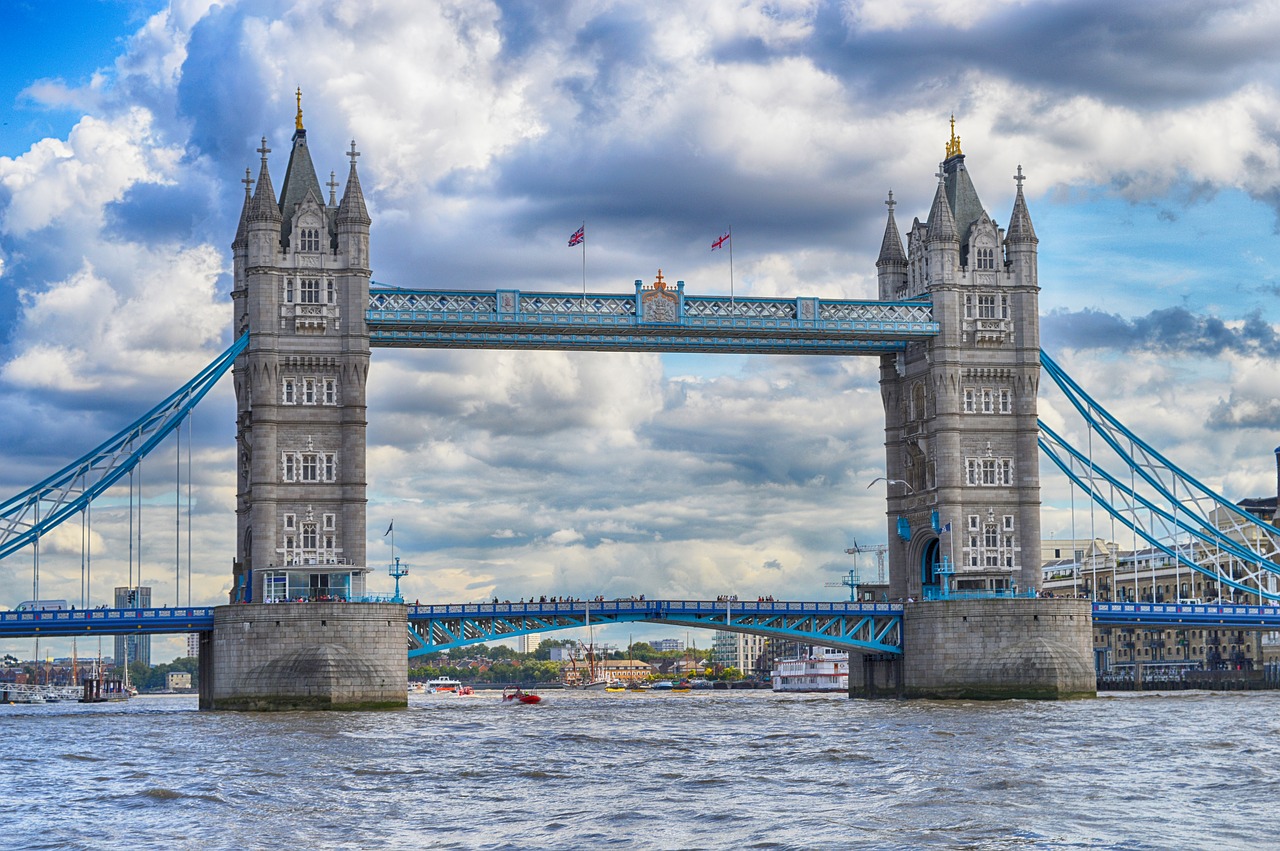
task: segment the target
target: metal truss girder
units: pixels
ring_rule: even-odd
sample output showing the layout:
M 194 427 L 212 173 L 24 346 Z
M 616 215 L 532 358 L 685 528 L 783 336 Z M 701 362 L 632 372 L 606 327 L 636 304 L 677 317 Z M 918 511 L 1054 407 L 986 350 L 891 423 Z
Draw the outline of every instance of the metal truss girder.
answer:
M 712 337 L 670 333 L 635 335 L 609 334 L 549 333 L 514 334 L 501 332 L 405 331 L 375 326 L 371 328 L 370 346 L 388 348 L 467 348 L 471 349 L 694 353 L 747 354 L 799 354 L 833 356 L 879 355 L 906 349 L 906 340 L 812 339 L 789 337 L 747 337 L 739 335 Z M 921 334 L 916 339 L 925 339 L 933 334 Z
M 1093 624 L 1104 626 L 1142 626 L 1187 627 L 1219 626 L 1244 629 L 1280 629 L 1280 606 L 1236 605 L 1196 605 L 1129 603 L 1093 603 Z
M 18 611 L 0 612 L 0 638 L 142 634 L 169 634 L 212 631 L 213 627 L 213 607 L 161 607 L 136 609 L 96 609 L 41 611 Z
M 231 367 L 235 358 L 249 344 L 246 333 L 189 382 L 141 417 L 97 447 L 46 479 L 0 504 L 0 559 L 22 548 L 68 519 L 126 475 L 168 435 Z
M 406 290 L 376 286 L 372 288 L 366 318 L 373 346 L 470 348 L 851 355 L 878 354 L 904 349 L 907 342 L 935 337 L 940 331 L 929 300 L 893 302 L 858 300 L 747 298 L 684 295 L 683 287 L 656 292 L 638 287 L 634 293 L 618 294 L 531 293 L 514 290 L 476 291 Z M 661 311 L 645 306 L 654 295 Z
M 410 658 L 461 646 L 562 629 L 633 622 L 653 622 L 787 638 L 859 652 L 900 653 L 902 604 L 673 601 L 653 601 L 471 604 L 410 607 L 409 620 L 423 643 L 409 650 Z

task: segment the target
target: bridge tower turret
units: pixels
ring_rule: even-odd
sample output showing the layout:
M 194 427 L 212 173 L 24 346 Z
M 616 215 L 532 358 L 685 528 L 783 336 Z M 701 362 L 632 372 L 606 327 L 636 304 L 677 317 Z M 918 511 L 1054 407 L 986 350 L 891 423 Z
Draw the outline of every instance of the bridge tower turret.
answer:
M 882 246 L 877 268 L 882 298 L 928 298 L 942 330 L 931 341 L 908 344 L 907 351 L 881 358 L 881 388 L 885 408 L 891 596 L 920 599 L 953 591 L 1024 592 L 1039 588 L 1040 529 L 1036 398 L 1039 375 L 1038 298 L 1036 240 L 1022 192 L 1020 166 L 1017 193 L 1007 237 L 985 211 L 966 169 L 953 121 L 927 223 L 915 220 L 909 233 L 904 278 L 888 274 L 897 268 Z M 896 231 L 891 208 L 888 228 Z
M 237 551 L 233 566 L 232 603 L 302 597 L 343 599 L 363 595 L 366 564 L 365 388 L 369 365 L 369 338 L 365 321 L 370 285 L 369 217 L 357 174 L 355 142 L 351 142 L 349 175 L 341 202 L 335 206 L 331 179 L 328 204 L 317 179 L 308 146 L 299 93 L 296 127 L 280 197 L 276 199 L 268 168 L 266 138 L 260 150 L 261 166 L 253 193 L 246 173 L 246 198 L 233 247 L 234 269 L 233 299 L 235 334 L 250 333 L 250 344 L 233 365 L 237 403 Z

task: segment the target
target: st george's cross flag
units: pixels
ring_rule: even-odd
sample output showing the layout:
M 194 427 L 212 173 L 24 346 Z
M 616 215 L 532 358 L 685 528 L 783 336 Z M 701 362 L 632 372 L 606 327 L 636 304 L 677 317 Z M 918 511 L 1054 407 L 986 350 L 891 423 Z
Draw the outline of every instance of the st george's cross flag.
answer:
M 731 237 L 731 233 L 727 233 L 712 243 L 711 250 L 716 250 L 722 247 Z

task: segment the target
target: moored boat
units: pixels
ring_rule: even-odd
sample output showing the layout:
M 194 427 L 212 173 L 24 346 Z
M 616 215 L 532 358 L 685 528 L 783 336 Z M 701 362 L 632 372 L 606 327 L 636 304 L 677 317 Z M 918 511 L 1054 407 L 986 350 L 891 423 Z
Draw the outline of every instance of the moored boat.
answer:
M 848 690 L 849 656 L 847 652 L 824 647 L 811 647 L 807 653 L 801 653 L 794 657 L 779 660 L 778 666 L 772 673 L 772 687 L 774 691 L 811 692 L 844 692 Z

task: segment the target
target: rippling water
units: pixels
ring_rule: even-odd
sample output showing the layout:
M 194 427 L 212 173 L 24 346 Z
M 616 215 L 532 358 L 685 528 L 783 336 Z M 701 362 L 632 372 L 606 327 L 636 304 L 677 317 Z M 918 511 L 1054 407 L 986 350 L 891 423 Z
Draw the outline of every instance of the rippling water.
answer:
M 1136 694 L 1067 703 L 957 703 L 866 701 L 760 692 L 696 692 L 688 695 L 551 692 L 541 706 L 504 706 L 496 695 L 412 698 L 407 712 L 342 714 L 199 714 L 193 697 L 143 697 L 124 705 L 0 706 L 0 794 L 5 846 L 26 848 L 870 848 L 1115 848 L 1119 849 L 1276 848 L 1280 843 L 1280 694 Z

